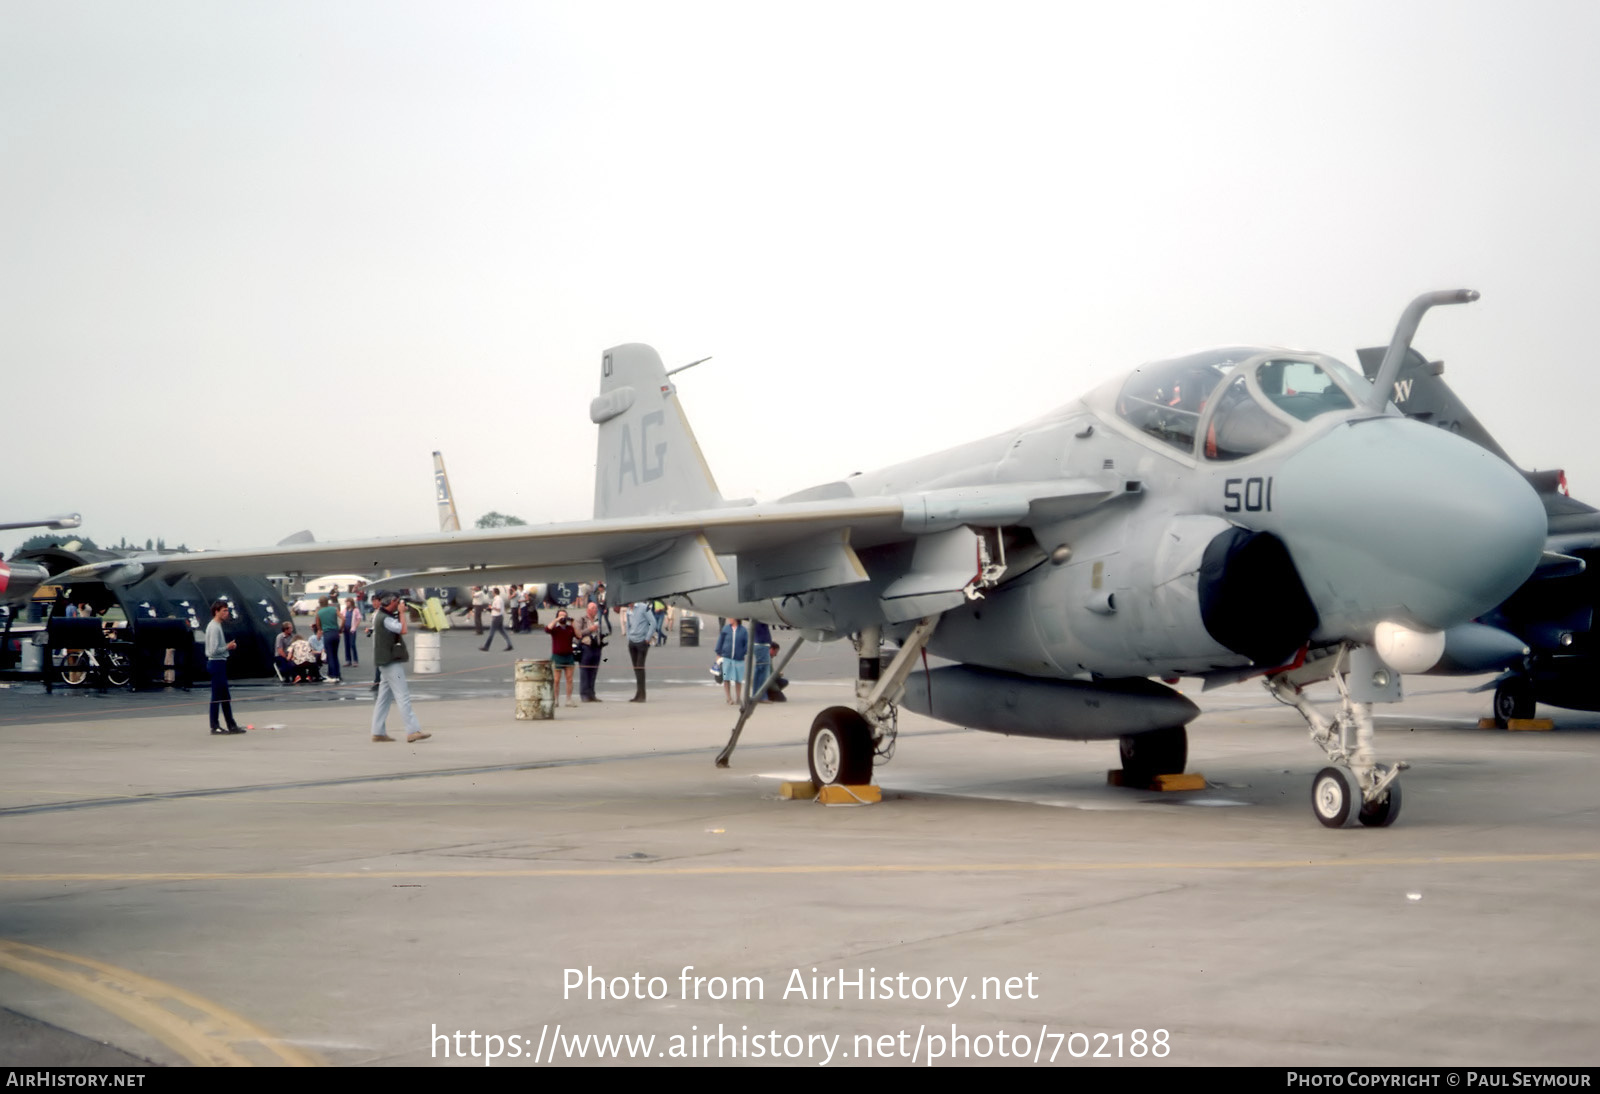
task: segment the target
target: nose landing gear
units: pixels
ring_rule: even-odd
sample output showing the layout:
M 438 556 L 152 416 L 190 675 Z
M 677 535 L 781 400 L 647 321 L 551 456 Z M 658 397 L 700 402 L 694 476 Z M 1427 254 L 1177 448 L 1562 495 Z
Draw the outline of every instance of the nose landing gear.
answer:
M 1266 678 L 1267 691 L 1281 702 L 1295 707 L 1307 722 L 1312 741 L 1324 750 L 1332 765 L 1319 771 L 1312 784 L 1311 799 L 1313 814 L 1326 827 L 1337 828 L 1356 823 L 1366 827 L 1385 827 L 1397 820 L 1402 800 L 1397 778 L 1410 765 L 1403 760 L 1387 766 L 1377 762 L 1373 746 L 1374 726 L 1370 699 L 1389 695 L 1399 699 L 1399 681 L 1369 649 L 1345 644 L 1336 655 Z M 1318 710 L 1303 693 L 1305 686 L 1331 676 L 1339 688 L 1341 699 L 1339 712 L 1331 717 Z

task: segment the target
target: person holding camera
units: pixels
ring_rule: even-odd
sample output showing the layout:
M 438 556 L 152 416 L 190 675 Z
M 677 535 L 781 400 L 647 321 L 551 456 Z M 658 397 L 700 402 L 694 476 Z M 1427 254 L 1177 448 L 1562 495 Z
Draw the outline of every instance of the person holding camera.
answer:
M 431 734 L 423 732 L 414 713 L 406 679 L 405 666 L 409 656 L 404 639 L 408 623 L 403 603 L 394 591 L 386 590 L 379 597 L 379 615 L 374 621 L 374 660 L 380 677 L 372 724 L 372 741 L 389 742 L 396 739 L 387 734 L 386 721 L 391 705 L 398 704 L 407 731 L 406 742 L 415 743 L 429 738 Z
M 544 628 L 551 637 L 554 702 L 559 704 L 562 676 L 566 677 L 567 706 L 577 706 L 572 697 L 572 670 L 577 658 L 577 651 L 580 647 L 577 632 L 564 607 L 557 611 L 556 619 Z
M 600 609 L 597 603 L 591 600 L 586 606 L 584 615 L 577 622 L 576 629 L 579 641 L 579 652 L 580 698 L 582 702 L 601 702 L 596 693 L 597 676 L 602 657 L 604 642 Z

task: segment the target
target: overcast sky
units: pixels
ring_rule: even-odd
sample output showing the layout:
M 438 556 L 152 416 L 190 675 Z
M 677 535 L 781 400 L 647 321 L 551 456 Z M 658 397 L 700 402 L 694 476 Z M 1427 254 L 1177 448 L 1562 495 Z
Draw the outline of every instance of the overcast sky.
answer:
M 715 355 L 679 381 L 680 397 L 725 495 L 767 498 L 1007 428 L 1144 361 L 1211 344 L 1254 342 L 1317 349 L 1355 364 L 1354 347 L 1386 343 L 1406 302 L 1431 288 L 1476 287 L 1480 303 L 1432 312 L 1416 341 L 1519 463 L 1568 469 L 1575 494 L 1600 504 L 1592 313 L 1600 288 L 1600 4 L 1574 3 L 765 3 L 76 3 L 0 1 L 0 371 L 7 472 L 0 521 L 80 510 L 86 535 L 218 547 L 264 546 L 306 527 L 325 540 L 434 530 L 430 452 L 443 450 L 465 523 L 494 508 L 536 522 L 589 516 L 596 431 L 586 417 L 604 347 L 643 340 L 672 365 Z M 0 533 L 7 552 L 31 532 Z

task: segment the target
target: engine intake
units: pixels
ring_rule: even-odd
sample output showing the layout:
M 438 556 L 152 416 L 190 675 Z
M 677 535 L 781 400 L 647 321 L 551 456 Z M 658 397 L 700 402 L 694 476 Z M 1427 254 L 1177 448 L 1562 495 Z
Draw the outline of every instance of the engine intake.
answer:
M 1204 551 L 1198 583 L 1201 617 L 1208 633 L 1220 644 L 1262 666 L 1280 665 L 1305 644 L 1319 624 L 1319 617 L 1285 544 L 1274 534 L 1233 527 L 1215 537 Z

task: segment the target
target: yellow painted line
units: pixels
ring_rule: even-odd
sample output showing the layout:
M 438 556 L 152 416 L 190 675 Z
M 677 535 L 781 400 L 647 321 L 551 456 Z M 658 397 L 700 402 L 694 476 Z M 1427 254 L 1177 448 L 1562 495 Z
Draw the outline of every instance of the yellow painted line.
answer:
M 217 1004 L 185 990 L 142 975 L 92 959 L 7 940 L 0 940 L 0 967 L 68 991 L 148 1032 L 192 1063 L 201 1066 L 255 1066 L 257 1062 L 239 1050 L 254 1046 L 256 1056 L 271 1065 L 318 1066 L 318 1059 L 275 1038 L 265 1030 Z M 187 1018 L 167 1008 L 171 1002 L 198 1013 L 199 1018 Z
M 0 873 L 0 883 L 59 882 L 160 882 L 219 881 L 515 879 L 581 877 L 742 876 L 975 873 L 1081 873 L 1150 871 L 1271 870 L 1600 862 L 1600 852 L 1573 852 L 1569 853 L 1312 859 L 1077 863 L 1067 862 L 883 864 L 741 866 L 737 865 L 577 867 L 506 869 L 231 872 Z

